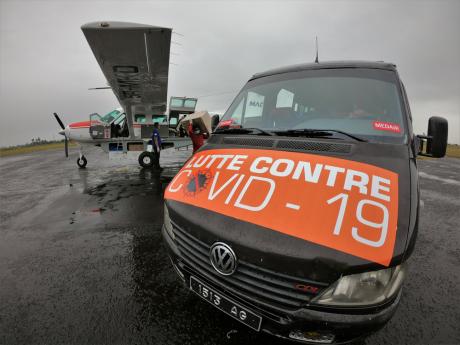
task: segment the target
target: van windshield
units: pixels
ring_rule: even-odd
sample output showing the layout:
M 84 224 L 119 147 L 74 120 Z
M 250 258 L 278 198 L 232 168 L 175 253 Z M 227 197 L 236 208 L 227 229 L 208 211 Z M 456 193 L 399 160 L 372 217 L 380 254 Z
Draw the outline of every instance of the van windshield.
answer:
M 341 69 L 323 69 L 284 73 L 260 78 L 250 81 L 238 95 L 223 117 L 218 128 L 256 128 L 268 131 L 301 130 L 307 129 L 318 130 L 335 130 L 357 135 L 371 141 L 399 143 L 405 140 L 405 130 L 398 78 L 394 71 L 362 68 L 345 68 Z

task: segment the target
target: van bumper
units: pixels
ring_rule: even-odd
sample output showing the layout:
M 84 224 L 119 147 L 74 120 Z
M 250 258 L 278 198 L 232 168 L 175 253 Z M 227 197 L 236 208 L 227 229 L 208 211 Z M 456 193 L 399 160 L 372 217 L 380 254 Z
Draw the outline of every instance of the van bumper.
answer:
M 163 227 L 162 234 L 174 269 L 188 290 L 191 275 L 198 278 L 215 290 L 229 298 L 237 300 L 255 313 L 261 315 L 263 320 L 260 330 L 275 336 L 306 344 L 345 344 L 365 337 L 375 332 L 384 326 L 391 318 L 395 312 L 401 298 L 401 290 L 393 300 L 382 307 L 377 308 L 373 310 L 356 308 L 350 309 L 343 309 L 321 308 L 316 306 L 294 310 L 284 310 L 282 314 L 278 311 L 273 313 L 265 308 L 260 309 L 242 295 L 237 296 L 223 289 L 219 286 L 209 281 L 206 276 L 201 275 L 183 262 L 180 252 L 172 239 Z

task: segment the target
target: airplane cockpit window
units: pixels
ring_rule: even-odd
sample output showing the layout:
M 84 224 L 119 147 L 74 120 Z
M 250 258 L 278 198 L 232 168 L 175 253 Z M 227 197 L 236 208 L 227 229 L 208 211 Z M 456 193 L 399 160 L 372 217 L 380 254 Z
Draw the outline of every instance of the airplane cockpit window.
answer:
M 125 113 L 122 113 L 113 121 L 111 125 L 112 129 L 112 137 L 125 137 L 129 136 L 129 130 L 127 122 Z
M 102 117 L 102 121 L 106 123 L 110 123 L 115 119 L 119 117 L 121 113 L 121 111 L 115 109 Z
M 101 124 L 102 120 L 102 117 L 97 113 L 92 113 L 94 114 L 90 114 L 90 121 L 92 126 L 99 124 Z
M 127 116 L 123 113 L 114 120 L 114 124 L 117 125 L 121 124 L 125 121 L 126 117 Z

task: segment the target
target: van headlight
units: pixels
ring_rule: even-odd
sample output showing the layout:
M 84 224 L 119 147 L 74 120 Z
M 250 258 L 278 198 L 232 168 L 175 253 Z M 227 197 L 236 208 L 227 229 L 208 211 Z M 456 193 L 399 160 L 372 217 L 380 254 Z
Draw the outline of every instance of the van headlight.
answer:
M 175 239 L 175 234 L 174 236 L 173 228 L 169 214 L 168 208 L 167 207 L 165 203 L 164 205 L 164 226 L 167 232 L 172 239 Z
M 403 264 L 398 266 L 386 269 L 345 276 L 341 277 L 338 281 L 326 289 L 323 293 L 312 300 L 312 303 L 323 305 L 330 305 L 347 307 L 373 305 L 381 303 L 395 295 L 400 290 L 405 274 L 405 265 Z

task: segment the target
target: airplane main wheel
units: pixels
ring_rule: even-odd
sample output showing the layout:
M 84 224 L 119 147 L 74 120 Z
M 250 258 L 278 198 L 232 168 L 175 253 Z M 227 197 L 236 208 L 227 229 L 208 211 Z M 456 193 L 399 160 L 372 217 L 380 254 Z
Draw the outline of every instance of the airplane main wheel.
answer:
M 80 159 L 79 157 L 77 160 L 77 165 L 81 168 L 85 168 L 87 164 L 87 160 L 85 156 L 82 155 Z
M 153 154 L 149 152 L 143 151 L 139 156 L 138 161 L 141 167 L 146 168 L 152 168 L 153 166 L 154 161 L 153 158 Z

